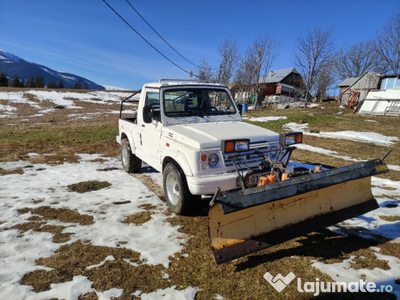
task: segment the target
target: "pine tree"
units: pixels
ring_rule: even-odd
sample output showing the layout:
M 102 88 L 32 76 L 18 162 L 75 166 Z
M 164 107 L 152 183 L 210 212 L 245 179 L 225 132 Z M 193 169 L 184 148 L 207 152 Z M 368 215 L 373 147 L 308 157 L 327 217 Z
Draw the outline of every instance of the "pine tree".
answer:
M 57 87 L 56 83 L 54 82 L 56 81 L 52 81 L 48 83 L 47 88 L 51 88 L 52 89 Z
M 77 83 L 76 82 L 72 88 L 75 89 L 82 89 L 82 84 L 80 79 Z
M 35 83 L 34 78 L 32 75 L 31 77 L 29 77 L 26 83 L 26 87 L 31 88 L 35 87 Z
M 35 86 L 38 88 L 44 88 L 44 77 L 40 76 L 38 76 L 36 77 Z
M 9 82 L 8 78 L 6 76 L 2 71 L 0 74 L 0 86 L 7 87 Z
M 12 87 L 20 87 L 21 85 L 21 83 L 18 76 L 15 76 L 11 84 Z
M 61 79 L 58 85 L 58 88 L 63 89 L 64 87 L 63 81 Z
M 88 89 L 88 83 L 86 82 L 84 82 L 83 89 Z
M 40 82 L 39 87 L 44 88 L 45 84 L 44 79 L 45 78 L 41 76 L 40 78 Z
M 40 76 L 36 76 L 35 85 L 35 87 L 39 87 L 40 81 Z

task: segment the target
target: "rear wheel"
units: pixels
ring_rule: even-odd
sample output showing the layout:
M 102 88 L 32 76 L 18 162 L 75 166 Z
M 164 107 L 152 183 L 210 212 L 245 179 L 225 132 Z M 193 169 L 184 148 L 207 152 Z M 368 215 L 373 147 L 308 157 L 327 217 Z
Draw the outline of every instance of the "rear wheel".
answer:
M 172 211 L 178 214 L 184 214 L 189 212 L 191 207 L 196 203 L 196 201 L 200 200 L 201 196 L 193 195 L 190 192 L 187 185 L 186 178 L 182 170 L 175 163 L 169 162 L 165 167 L 163 173 L 163 182 L 164 192 L 166 199 L 167 204 Z
M 141 166 L 142 162 L 137 156 L 132 153 L 130 145 L 128 139 L 122 139 L 121 144 L 121 160 L 123 168 L 126 172 L 131 173 L 139 173 L 141 169 Z

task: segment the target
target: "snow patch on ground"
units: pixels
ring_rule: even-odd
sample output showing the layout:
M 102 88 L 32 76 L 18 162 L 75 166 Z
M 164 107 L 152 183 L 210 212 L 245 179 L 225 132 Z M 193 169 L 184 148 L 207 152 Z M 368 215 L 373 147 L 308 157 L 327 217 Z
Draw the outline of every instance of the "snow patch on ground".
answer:
M 337 155 L 339 154 L 335 151 L 330 150 L 319 147 L 312 146 L 305 144 L 296 144 L 296 148 L 307 151 L 323 154 L 349 161 L 358 162 L 364 161 L 363 160 L 352 158 L 347 156 Z M 391 170 L 396 171 L 400 171 L 400 166 L 394 165 L 387 165 L 390 171 Z
M 334 232 L 345 234 L 350 233 L 359 235 L 365 238 L 374 238 L 377 236 L 381 236 L 393 240 L 397 240 L 400 242 L 400 221 L 384 221 L 385 217 L 396 216 L 400 216 L 400 202 L 392 199 L 400 199 L 400 182 L 393 181 L 376 177 L 372 177 L 371 181 L 372 187 L 372 192 L 378 203 L 380 209 L 373 210 L 361 216 L 347 220 L 337 225 L 329 227 Z
M 55 110 L 49 108 L 43 108 L 41 104 L 44 103 L 51 103 L 55 106 L 61 106 L 67 109 L 80 109 L 80 106 L 76 105 L 75 101 L 90 103 L 100 104 L 108 106 L 114 104 L 119 104 L 123 98 L 124 99 L 132 95 L 132 92 L 111 91 L 107 92 L 103 91 L 95 91 L 80 93 L 76 92 L 58 91 L 51 90 L 47 91 L 32 90 L 28 90 L 25 92 L 18 92 L 0 91 L 0 100 L 7 101 L 7 104 L 0 104 L 0 118 L 14 118 L 19 116 L 15 111 L 18 109 L 13 105 L 22 104 L 27 104 L 40 111 L 36 114 L 31 116 L 32 117 L 42 116 L 50 113 Z M 87 114 L 89 115 L 79 116 L 76 118 L 85 119 L 89 119 L 97 116 L 97 114 Z M 119 110 L 108 110 L 104 112 L 115 114 L 119 114 Z M 138 100 L 139 95 L 136 95 L 132 98 Z M 31 96 L 38 100 L 36 101 L 30 100 Z M 125 113 L 130 113 L 126 111 Z
M 318 147 L 312 146 L 305 144 L 296 144 L 296 148 L 303 150 L 327 155 L 338 158 L 344 159 L 344 160 L 357 162 L 361 160 L 359 160 L 346 156 L 337 155 L 339 154 L 335 151 L 330 150 Z
M 73 101 L 69 100 L 66 100 L 63 96 L 62 98 L 62 94 L 55 91 L 36 91 L 30 90 L 30 91 L 26 93 L 34 95 L 39 101 L 44 102 L 51 102 L 57 105 L 63 106 L 67 108 L 77 108 Z
M 75 277 L 74 281 L 56 285 L 56 290 L 39 293 L 34 293 L 31 287 L 19 285 L 23 275 L 45 267 L 35 265 L 36 258 L 53 256 L 53 253 L 61 246 L 52 242 L 53 234 L 33 231 L 21 232 L 11 227 L 27 222 L 32 213 L 18 214 L 19 209 L 48 206 L 73 210 L 85 215 L 93 216 L 94 224 L 84 226 L 74 223 L 65 223 L 55 220 L 46 224 L 66 226 L 62 233 L 73 233 L 68 244 L 80 240 L 88 240 L 94 245 L 112 247 L 119 247 L 120 242 L 124 242 L 123 247 L 139 252 L 143 263 L 154 265 L 161 264 L 167 268 L 170 262 L 169 257 L 182 250 L 186 237 L 178 231 L 179 227 L 174 227 L 166 221 L 167 217 L 164 213 L 167 209 L 166 204 L 138 180 L 122 171 L 119 160 L 115 158 L 104 158 L 105 162 L 92 162 L 100 155 L 80 155 L 80 162 L 76 164 L 68 163 L 61 165 L 33 164 L 26 161 L 0 163 L 0 168 L 7 170 L 23 168 L 24 174 L 14 174 L 1 177 L 0 184 L 0 226 L 0 294 L 2 299 L 34 299 L 63 298 L 69 294 L 73 300 L 75 294 L 86 293 L 91 285 L 87 282 L 87 278 Z M 107 181 L 113 185 L 98 191 L 80 194 L 68 190 L 67 185 L 89 180 Z M 144 211 L 141 204 L 151 204 L 157 208 L 152 211 L 151 220 L 141 225 L 121 223 L 127 216 Z M 161 177 L 160 173 L 153 173 L 154 177 Z M 43 200 L 35 205 L 34 200 Z M 102 171 L 111 167 L 112 171 Z M 127 202 L 122 205 L 115 202 Z M 30 157 L 36 157 L 33 152 Z
M 338 263 L 328 264 L 320 262 L 315 262 L 311 265 L 329 276 L 336 282 L 344 282 L 348 283 L 353 282 L 360 282 L 360 279 L 364 277 L 364 282 L 374 282 L 377 288 L 390 285 L 393 289 L 390 293 L 396 295 L 397 299 L 400 299 L 400 286 L 394 281 L 399 278 L 400 263 L 400 259 L 396 257 L 384 255 L 375 252 L 378 260 L 386 260 L 390 269 L 386 270 L 378 268 L 374 268 L 373 270 L 367 269 L 353 269 L 351 264 L 355 257 L 353 256 Z
M 269 117 L 264 117 L 250 118 L 249 121 L 256 122 L 267 122 L 271 121 L 284 120 L 288 118 L 285 116 L 271 116 Z
M 169 300 L 173 300 L 177 299 L 188 300 L 195 299 L 195 296 L 198 290 L 198 289 L 191 287 L 189 287 L 184 290 L 177 290 L 175 286 L 174 286 L 164 289 L 160 289 L 154 292 L 146 294 L 144 293 L 140 294 L 136 294 L 136 296 L 140 296 L 142 300 L 152 300 L 156 299 Z
M 303 131 L 303 134 L 313 136 L 327 138 L 348 140 L 357 142 L 370 143 L 383 146 L 390 146 L 398 141 L 398 137 L 390 136 L 385 136 L 381 134 L 372 132 L 343 131 L 333 132 L 326 132 L 314 133 L 306 131 L 308 125 L 307 123 L 303 124 L 298 124 L 293 122 L 284 125 L 283 127 L 288 129 L 292 131 Z

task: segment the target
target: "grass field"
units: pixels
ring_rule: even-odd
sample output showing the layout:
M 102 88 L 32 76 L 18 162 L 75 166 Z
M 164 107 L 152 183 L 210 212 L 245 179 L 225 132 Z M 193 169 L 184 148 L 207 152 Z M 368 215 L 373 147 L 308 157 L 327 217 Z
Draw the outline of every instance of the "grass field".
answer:
M 141 299 L 136 291 L 148 293 L 174 286 L 180 291 L 192 286 L 197 289 L 195 299 L 282 299 L 314 299 L 313 293 L 299 293 L 294 283 L 278 294 L 262 277 L 266 272 L 286 274 L 290 271 L 302 278 L 303 282 L 316 280 L 330 282 L 332 278 L 311 265 L 316 262 L 334 264 L 352 258 L 351 267 L 355 269 L 373 270 L 377 268 L 384 270 L 390 268 L 387 261 L 375 255 L 377 247 L 380 254 L 400 258 L 400 245 L 382 237 L 367 239 L 354 235 L 340 235 L 326 229 L 300 237 L 249 256 L 217 266 L 212 258 L 207 235 L 207 219 L 204 209 L 193 216 L 178 216 L 166 211 L 167 221 L 187 237 L 183 252 L 174 255 L 168 268 L 161 265 L 149 265 L 140 261 L 138 254 L 122 246 L 113 248 L 93 245 L 84 241 L 69 243 L 70 235 L 63 232 L 64 227 L 48 225 L 49 220 L 56 218 L 65 223 L 91 224 L 93 220 L 87 215 L 82 215 L 72 210 L 55 209 L 50 206 L 42 206 L 39 199 L 35 208 L 20 209 L 19 214 L 32 213 L 31 221 L 11 227 L 25 233 L 29 230 L 54 234 L 54 242 L 60 245 L 52 257 L 42 257 L 36 260 L 36 264 L 50 269 L 37 270 L 24 275 L 21 284 L 31 286 L 38 292 L 49 290 L 52 284 L 71 281 L 74 276 L 82 275 L 89 278 L 98 292 L 116 288 L 123 289 L 123 294 L 117 299 Z M 9 162 L 23 160 L 36 164 L 56 165 L 79 162 L 79 153 L 100 154 L 106 157 L 118 157 L 119 145 L 114 141 L 118 131 L 118 103 L 94 103 L 71 99 L 78 108 L 66 109 L 50 109 L 54 104 L 43 102 L 31 95 L 29 100 L 51 111 L 40 115 L 40 109 L 24 103 L 13 104 L 18 113 L 15 117 L 0 118 L 0 162 Z M 265 122 L 254 122 L 254 124 L 279 132 L 284 132 L 282 125 L 291 122 L 301 124 L 308 123 L 308 130 L 312 132 L 330 132 L 348 130 L 379 133 L 383 135 L 400 137 L 400 118 L 368 117 L 355 114 L 350 110 L 341 109 L 335 103 L 324 103 L 316 108 L 297 108 L 286 110 L 265 109 L 248 113 L 248 117 L 273 116 L 287 116 L 285 120 Z M 365 160 L 381 157 L 387 150 L 386 146 L 304 135 L 304 144 L 335 151 L 341 156 Z M 297 149 L 291 159 L 305 163 L 318 163 L 337 167 L 347 165 L 352 162 L 328 155 Z M 385 293 L 375 294 L 334 293 L 321 295 L 320 299 L 395 299 L 394 295 Z M 132 215 L 124 221 L 139 226 L 148 220 L 156 208 L 152 205 L 147 205 L 142 213 Z M 162 188 L 146 174 L 134 175 L 163 200 Z M 85 182 L 80 185 L 72 187 L 82 192 L 107 187 L 107 182 Z M 393 150 L 386 160 L 389 165 L 400 165 L 400 141 L 391 146 Z M 0 168 L 0 181 L 7 181 L 7 175 L 24 173 L 22 169 L 11 171 Z M 392 171 L 379 177 L 400 182 L 400 172 Z M 106 262 L 103 266 L 90 269 L 86 268 L 104 261 L 111 254 L 116 260 Z M 78 299 L 99 299 L 98 295 L 94 292 L 82 296 Z M 9 99 L 0 99 L 0 106 L 10 104 Z M 392 216 L 392 222 L 399 222 L 398 216 Z M 137 265 L 126 263 L 123 259 L 129 259 Z M 400 273 L 396 283 L 400 286 Z M 88 117 L 83 120 L 75 115 Z M 6 221 L 0 219 L 0 226 Z M 399 197 L 392 200 L 400 202 Z

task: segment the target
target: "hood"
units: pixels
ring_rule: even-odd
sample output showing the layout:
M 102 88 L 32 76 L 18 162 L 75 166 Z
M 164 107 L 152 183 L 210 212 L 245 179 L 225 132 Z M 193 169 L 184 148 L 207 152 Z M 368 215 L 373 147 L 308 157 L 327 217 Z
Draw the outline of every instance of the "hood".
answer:
M 221 147 L 221 140 L 240 139 L 250 139 L 250 143 L 262 141 L 278 141 L 279 137 L 279 134 L 270 130 L 258 126 L 243 122 L 221 122 L 219 123 L 199 123 L 169 126 L 164 128 L 164 135 L 168 137 L 198 149 L 217 148 Z

